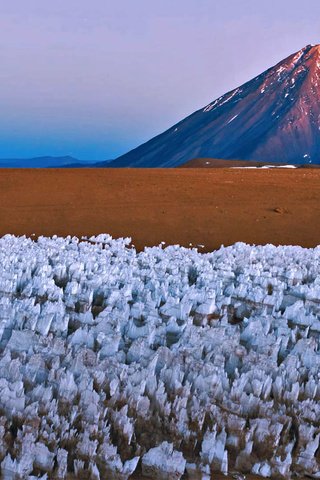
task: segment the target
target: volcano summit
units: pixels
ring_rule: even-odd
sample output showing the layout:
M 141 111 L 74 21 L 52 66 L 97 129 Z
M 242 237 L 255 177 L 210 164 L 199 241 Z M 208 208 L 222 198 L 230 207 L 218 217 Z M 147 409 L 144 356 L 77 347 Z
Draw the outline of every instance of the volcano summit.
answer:
M 168 130 L 110 163 L 109 167 L 173 167 L 181 165 L 195 158 L 208 157 L 226 159 L 235 159 L 298 164 L 320 164 L 320 45 L 309 45 L 292 55 L 240 87 L 224 95 L 186 118 Z

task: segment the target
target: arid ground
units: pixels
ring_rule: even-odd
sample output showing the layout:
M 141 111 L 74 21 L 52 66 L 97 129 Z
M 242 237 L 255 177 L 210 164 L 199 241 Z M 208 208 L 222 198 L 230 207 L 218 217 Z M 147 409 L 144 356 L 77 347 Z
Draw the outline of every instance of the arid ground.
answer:
M 276 170 L 208 169 L 189 169 L 0 169 L 0 236 L 9 233 L 20 235 L 74 235 L 79 236 L 110 232 L 114 237 L 131 236 L 136 247 L 140 249 L 147 245 L 154 245 L 164 241 L 169 244 L 194 245 L 204 245 L 203 252 L 239 241 L 258 244 L 298 244 L 305 247 L 313 247 L 320 243 L 320 171 L 316 169 Z
M 285 164 L 274 163 L 258 162 L 254 161 L 238 160 L 232 160 L 228 159 L 228 160 L 209 158 L 195 158 L 178 167 L 179 168 L 220 168 L 251 167 L 262 167 L 267 165 L 271 165 L 279 167 L 283 167 Z

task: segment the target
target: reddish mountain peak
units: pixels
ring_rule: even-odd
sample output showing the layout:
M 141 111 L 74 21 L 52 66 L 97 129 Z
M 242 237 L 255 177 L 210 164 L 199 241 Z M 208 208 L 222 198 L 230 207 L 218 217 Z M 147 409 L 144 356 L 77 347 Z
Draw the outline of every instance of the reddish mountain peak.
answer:
M 319 55 L 320 47 L 320 46 L 318 43 L 317 45 L 309 44 L 297 52 L 287 58 L 294 57 L 295 61 L 298 61 L 305 56 L 307 58 L 311 58 Z
M 180 165 L 194 158 L 205 157 L 227 159 L 250 160 L 265 162 L 278 162 L 298 164 L 305 163 L 320 163 L 320 45 L 309 45 L 298 51 L 235 90 L 229 92 L 183 120 L 165 132 L 111 163 L 110 166 L 156 166 L 167 167 Z
M 313 53 L 318 53 L 319 55 L 320 48 L 320 44 L 312 45 L 314 44 L 310 44 L 306 46 L 305 49 L 309 49 L 309 51 Z
M 320 69 L 320 45 L 309 45 L 304 48 L 295 54 L 291 56 L 287 59 L 280 63 L 287 64 L 289 68 L 306 67 L 311 71 L 309 72 L 315 71 Z
M 272 84 L 275 79 L 279 85 L 279 88 L 287 87 L 289 84 L 294 85 L 297 79 L 306 79 L 309 75 L 317 72 L 320 68 L 320 45 L 313 46 L 309 45 L 299 51 L 291 55 L 277 64 L 276 66 L 271 68 L 257 77 L 256 79 L 263 78 L 266 83 Z

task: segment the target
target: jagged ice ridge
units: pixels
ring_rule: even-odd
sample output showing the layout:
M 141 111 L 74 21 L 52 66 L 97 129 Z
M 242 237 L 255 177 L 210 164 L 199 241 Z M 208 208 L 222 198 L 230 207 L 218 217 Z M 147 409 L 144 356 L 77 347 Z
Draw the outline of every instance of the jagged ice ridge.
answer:
M 264 477 L 291 478 L 293 474 L 320 477 L 319 457 L 320 420 L 320 320 L 320 248 L 304 249 L 299 247 L 249 246 L 241 243 L 206 254 L 176 246 L 147 248 L 138 254 L 130 245 L 130 239 L 112 239 L 108 234 L 81 241 L 76 238 L 41 237 L 37 240 L 7 235 L 0 240 L 0 463 L 1 479 L 48 478 L 65 479 L 69 471 L 79 478 L 98 478 L 127 479 L 137 468 L 156 479 L 178 479 L 186 472 L 198 478 L 208 478 L 211 472 L 250 472 Z

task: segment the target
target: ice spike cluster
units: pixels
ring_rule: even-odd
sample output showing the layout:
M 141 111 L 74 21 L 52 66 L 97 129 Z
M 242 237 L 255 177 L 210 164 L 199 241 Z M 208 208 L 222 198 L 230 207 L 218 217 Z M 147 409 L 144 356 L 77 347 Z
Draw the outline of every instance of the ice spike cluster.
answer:
M 7 235 L 0 240 L 0 475 L 3 480 L 42 478 L 65 480 L 70 473 L 76 478 L 126 480 L 137 470 L 154 479 L 177 480 L 187 473 L 193 478 L 207 479 L 214 472 L 252 473 L 263 477 L 290 478 L 294 475 L 320 478 L 320 342 L 320 247 L 308 250 L 298 247 L 251 246 L 240 244 L 207 254 L 177 246 L 146 248 L 141 254 L 129 246 L 130 239 L 113 240 L 108 234 L 81 241 L 76 238 L 41 237 L 37 240 Z

